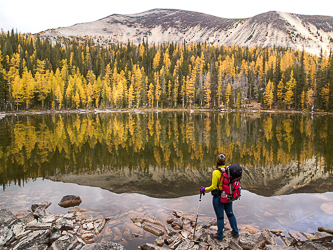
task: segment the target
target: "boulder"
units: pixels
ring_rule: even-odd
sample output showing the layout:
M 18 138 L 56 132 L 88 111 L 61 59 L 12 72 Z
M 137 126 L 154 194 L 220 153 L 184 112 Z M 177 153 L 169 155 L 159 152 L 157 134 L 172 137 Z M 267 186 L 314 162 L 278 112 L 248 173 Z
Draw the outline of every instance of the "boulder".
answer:
M 58 204 L 60 206 L 65 208 L 67 207 L 71 207 L 80 205 L 82 201 L 80 197 L 76 195 L 67 195 L 65 196 L 64 196 Z
M 266 244 L 271 245 L 276 245 L 276 243 L 274 238 L 270 231 L 265 229 L 262 229 L 261 231 L 264 236 L 266 240 Z
M 42 209 L 44 210 L 48 208 L 52 203 L 47 201 L 44 201 L 40 203 L 35 203 L 31 205 L 31 211 L 34 212 L 38 209 Z
M 32 204 L 31 209 L 35 218 L 40 218 L 46 215 L 45 210 L 53 203 L 46 201 L 44 201 L 40 203 L 36 203 Z
M 239 238 L 239 245 L 244 249 L 252 249 L 261 248 L 265 246 L 266 238 L 262 232 L 258 232 L 254 234 L 248 234 L 240 235 Z
M 179 230 L 181 230 L 183 228 L 183 224 L 182 219 L 178 218 L 176 218 L 172 223 L 171 225 L 174 229 Z
M 35 218 L 33 214 L 33 212 L 32 212 L 28 214 L 20 220 L 22 221 L 22 222 L 26 224 L 34 220 L 35 220 Z
M 101 243 L 96 243 L 88 244 L 82 247 L 81 250 L 123 250 L 125 249 L 124 246 L 121 245 L 117 243 L 111 242 L 103 242 Z
M 10 227 L 17 222 L 17 219 L 12 213 L 9 209 L 5 208 L 4 209 L 0 209 L 0 226 L 5 226 Z

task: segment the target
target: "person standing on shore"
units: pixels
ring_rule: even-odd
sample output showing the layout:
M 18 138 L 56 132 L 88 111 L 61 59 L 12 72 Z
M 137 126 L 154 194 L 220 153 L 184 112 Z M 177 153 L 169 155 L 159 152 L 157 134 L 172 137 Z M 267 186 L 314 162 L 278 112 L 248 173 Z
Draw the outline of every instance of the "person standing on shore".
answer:
M 238 230 L 236 218 L 233 212 L 233 208 L 232 206 L 233 202 L 226 203 L 222 203 L 220 200 L 222 192 L 222 187 L 221 176 L 225 169 L 225 162 L 226 158 L 224 154 L 219 154 L 217 158 L 217 163 L 216 168 L 213 172 L 212 177 L 212 183 L 210 187 L 200 187 L 200 193 L 203 194 L 206 192 L 211 192 L 213 199 L 213 206 L 217 219 L 217 223 L 218 229 L 217 233 L 210 235 L 214 238 L 221 240 L 223 239 L 224 217 L 224 211 L 225 211 L 232 229 L 232 233 L 235 237 L 239 235 L 239 230 Z

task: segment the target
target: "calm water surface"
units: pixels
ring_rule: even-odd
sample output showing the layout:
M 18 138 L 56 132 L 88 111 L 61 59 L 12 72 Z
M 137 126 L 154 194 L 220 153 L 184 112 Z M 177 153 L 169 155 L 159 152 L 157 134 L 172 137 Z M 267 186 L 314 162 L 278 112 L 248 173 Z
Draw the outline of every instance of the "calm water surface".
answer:
M 199 196 L 198 191 L 200 187 L 210 185 L 216 155 L 221 152 L 227 154 L 228 164 L 239 163 L 244 169 L 242 181 L 243 192 L 241 200 L 234 202 L 234 209 L 239 225 L 257 229 L 281 229 L 285 232 L 316 231 L 318 226 L 329 227 L 333 224 L 333 186 L 332 181 L 333 153 L 333 122 L 331 116 L 315 116 L 299 114 L 222 113 L 216 112 L 147 112 L 129 113 L 97 113 L 5 116 L 0 122 L 0 182 L 3 188 L 0 192 L 0 205 L 11 209 L 14 214 L 27 213 L 32 203 L 47 200 L 53 203 L 48 210 L 52 213 L 67 213 L 68 209 L 61 208 L 57 204 L 64 195 L 71 194 L 80 195 L 83 201 L 79 207 L 90 210 L 86 216 L 103 216 L 111 219 L 96 242 L 108 240 L 119 242 L 129 249 L 133 249 L 146 242 L 153 242 L 155 237 L 134 226 L 130 218 L 145 215 L 150 215 L 165 221 L 174 209 L 196 214 Z M 203 197 L 200 207 L 199 223 L 207 223 L 215 217 L 211 203 L 211 196 L 208 194 Z M 143 236 L 136 238 L 131 233 L 137 233 Z

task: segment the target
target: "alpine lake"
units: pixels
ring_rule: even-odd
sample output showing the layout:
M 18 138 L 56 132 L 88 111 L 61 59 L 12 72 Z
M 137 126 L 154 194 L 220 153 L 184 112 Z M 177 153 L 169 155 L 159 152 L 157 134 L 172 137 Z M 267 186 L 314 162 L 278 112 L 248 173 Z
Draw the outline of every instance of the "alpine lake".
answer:
M 223 152 L 227 158 L 227 165 L 238 162 L 244 170 L 241 181 L 242 195 L 233 205 L 239 227 L 247 227 L 255 230 L 268 229 L 280 229 L 286 234 L 290 232 L 316 232 L 318 226 L 333 228 L 333 116 L 295 113 L 188 111 L 154 111 L 134 110 L 132 111 L 63 113 L 59 112 L 29 115 L 23 114 L 8 114 L 0 120 L 0 182 L 2 186 L 0 193 L 0 208 L 8 208 L 15 214 L 27 214 L 32 204 L 47 200 L 53 204 L 46 210 L 54 214 L 67 213 L 68 209 L 60 207 L 58 203 L 64 195 L 80 195 L 82 202 L 79 207 L 87 210 L 86 216 L 110 218 L 101 234 L 96 237 L 95 242 L 112 241 L 124 245 L 126 249 L 135 249 L 145 243 L 153 243 L 157 237 L 134 225 L 130 218 L 148 215 L 165 222 L 175 209 L 196 215 L 199 205 L 198 223 L 208 223 L 215 218 L 210 194 L 205 194 L 199 204 L 199 190 L 201 186 L 210 186 L 217 155 Z

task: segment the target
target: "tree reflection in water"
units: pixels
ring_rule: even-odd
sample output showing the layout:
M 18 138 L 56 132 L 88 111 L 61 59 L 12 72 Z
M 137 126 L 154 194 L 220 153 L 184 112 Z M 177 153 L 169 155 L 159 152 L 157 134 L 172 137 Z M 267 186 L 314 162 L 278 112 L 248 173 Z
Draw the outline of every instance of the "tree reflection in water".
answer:
M 300 114 L 281 114 L 198 112 L 144 112 L 136 113 L 112 113 L 58 114 L 23 116 L 7 116 L 0 121 L 0 181 L 3 187 L 0 203 L 21 212 L 26 211 L 33 201 L 49 200 L 54 204 L 49 208 L 59 213 L 57 205 L 62 196 L 74 191 L 83 196 L 82 206 L 108 217 L 117 217 L 117 222 L 109 227 L 117 227 L 121 232 L 126 227 L 135 230 L 126 219 L 133 214 L 153 212 L 155 216 L 161 217 L 175 209 L 184 210 L 195 213 L 197 198 L 196 194 L 200 187 L 209 185 L 217 153 L 224 152 L 227 156 L 227 163 L 239 163 L 245 169 L 242 180 L 243 196 L 235 205 L 238 220 L 243 224 L 253 225 L 258 228 L 262 227 L 301 230 L 306 231 L 312 221 L 325 223 L 329 221 L 327 211 L 333 206 L 329 202 L 332 197 L 333 183 L 332 179 L 333 123 L 331 116 L 315 116 Z M 202 220 L 214 218 L 209 197 L 203 199 Z M 105 230 L 105 238 L 117 239 L 117 235 L 111 230 Z M 22 197 L 20 203 L 14 197 Z

